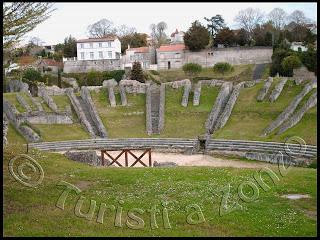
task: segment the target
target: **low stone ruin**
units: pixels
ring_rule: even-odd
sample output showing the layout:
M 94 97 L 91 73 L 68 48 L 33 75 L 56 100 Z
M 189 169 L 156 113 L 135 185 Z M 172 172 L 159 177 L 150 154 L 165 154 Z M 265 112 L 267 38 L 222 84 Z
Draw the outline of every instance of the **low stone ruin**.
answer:
M 273 80 L 272 76 L 271 78 L 270 76 L 267 81 L 265 83 L 261 90 L 259 92 L 257 97 L 257 101 L 263 101 L 263 100 L 267 94 L 272 84 Z
M 18 101 L 27 112 L 31 112 L 32 110 L 28 103 L 26 101 L 23 97 L 23 96 L 18 93 L 17 92 L 16 97 Z
M 310 72 L 305 66 L 303 66 L 297 69 L 293 69 L 293 78 L 295 81 L 296 85 L 300 85 L 301 83 L 305 81 L 312 80 L 316 79 L 315 73 L 314 72 Z
M 288 79 L 289 78 L 284 78 L 280 80 L 280 81 L 275 87 L 271 93 L 269 99 L 270 102 L 274 102 L 280 95 Z
M 96 151 L 68 151 L 63 154 L 68 158 L 68 159 L 79 162 L 88 164 L 94 166 L 102 166 L 102 164 L 101 157 L 97 155 Z M 105 159 L 105 162 L 109 164 L 109 160 Z
M 9 126 L 9 123 L 7 118 L 5 114 L 3 114 L 3 148 L 7 145 L 8 141 L 7 140 L 7 134 Z
M 20 80 L 10 80 L 8 83 L 7 87 L 9 92 L 29 92 L 29 86 L 28 84 L 23 82 Z

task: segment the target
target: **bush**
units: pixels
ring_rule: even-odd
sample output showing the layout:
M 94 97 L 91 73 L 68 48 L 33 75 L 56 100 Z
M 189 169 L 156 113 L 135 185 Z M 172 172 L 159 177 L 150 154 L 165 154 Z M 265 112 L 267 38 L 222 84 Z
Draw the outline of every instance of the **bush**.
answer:
M 114 79 L 118 82 L 120 81 L 125 73 L 125 71 L 123 70 L 115 70 L 111 71 L 107 71 L 103 72 L 104 80 L 111 79 L 113 78 Z
M 91 71 L 87 73 L 87 82 L 88 86 L 101 86 L 104 79 L 103 78 L 103 74 L 104 73 L 93 70 L 91 70 Z
M 182 68 L 186 75 L 191 76 L 189 77 L 194 76 L 195 76 L 199 74 L 202 70 L 202 69 L 201 65 L 194 63 L 186 63 L 188 64 L 184 64 Z
M 132 80 L 136 80 L 140 82 L 145 82 L 145 76 L 144 76 L 142 68 L 140 62 L 134 62 L 132 68 L 130 75 L 130 77 Z
M 230 72 L 234 70 L 233 66 L 226 62 L 218 62 L 220 63 L 216 63 L 213 68 L 213 71 L 219 73 L 223 74 L 229 72 Z
M 43 80 L 40 72 L 32 68 L 30 68 L 26 69 L 23 73 L 23 79 L 25 79 L 32 82 L 42 82 Z
M 292 55 L 287 57 L 282 60 L 281 65 L 283 69 L 289 77 L 293 75 L 293 69 L 298 68 L 302 65 L 300 60 L 298 56 Z
M 149 70 L 151 74 L 156 75 L 160 75 L 160 73 L 158 71 L 154 70 Z

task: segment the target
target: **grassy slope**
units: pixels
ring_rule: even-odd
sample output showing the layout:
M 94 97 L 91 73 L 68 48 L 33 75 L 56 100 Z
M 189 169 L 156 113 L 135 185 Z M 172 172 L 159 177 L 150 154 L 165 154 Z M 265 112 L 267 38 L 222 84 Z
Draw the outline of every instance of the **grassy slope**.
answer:
M 69 99 L 68 96 L 64 95 L 58 95 L 56 96 L 52 96 L 52 100 L 53 99 L 57 106 L 59 111 L 65 111 L 66 107 L 66 106 L 70 106 L 70 104 L 71 104 Z
M 26 141 L 22 135 L 18 132 L 16 130 L 10 122 L 7 134 L 7 139 L 9 144 L 12 145 L 21 145 L 26 143 Z
M 16 93 L 3 93 L 3 97 L 10 103 L 14 106 L 15 106 L 17 110 L 21 113 L 26 112 L 26 111 L 23 106 L 19 103 L 16 97 Z
M 303 85 L 297 86 L 291 81 L 288 81 L 278 99 L 274 103 L 270 103 L 267 99 L 262 102 L 257 102 L 256 99 L 258 92 L 263 85 L 263 83 L 258 84 L 252 88 L 242 89 L 231 116 L 224 128 L 220 129 L 214 134 L 214 138 L 237 139 L 259 140 L 264 141 L 284 141 L 287 137 L 294 136 L 302 137 L 308 144 L 316 144 L 316 124 L 317 122 L 316 107 L 310 110 L 296 126 L 279 135 L 273 133 L 269 136 L 265 137 L 260 136 L 264 128 L 266 128 L 288 105 L 297 94 L 303 89 Z M 304 102 L 310 94 L 303 99 Z
M 175 89 L 168 87 L 166 89 L 165 117 L 165 126 L 163 131 L 160 135 L 160 137 L 188 137 L 193 138 L 205 133 L 205 122 L 211 110 L 217 96 L 219 92 L 219 88 L 215 87 L 209 87 L 203 86 L 201 90 L 200 105 L 198 106 L 193 106 L 193 94 L 190 92 L 188 106 L 186 107 L 181 106 L 181 102 L 183 94 L 184 88 Z
M 117 106 L 115 107 L 111 107 L 109 101 L 107 89 L 103 89 L 97 93 L 94 91 L 91 92 L 91 96 L 94 102 L 96 108 L 98 112 L 110 138 L 116 138 L 149 137 L 146 133 L 145 126 L 145 94 L 127 94 L 128 106 L 121 106 L 121 101 L 119 92 L 115 91 Z
M 236 192 L 237 187 L 245 180 L 253 181 L 252 175 L 257 169 L 210 168 L 204 167 L 152 168 L 137 169 L 101 168 L 92 167 L 71 161 L 56 153 L 44 153 L 35 151 L 30 154 L 42 167 L 45 174 L 43 182 L 36 188 L 29 188 L 20 184 L 8 173 L 8 161 L 19 153 L 25 153 L 22 149 L 8 147 L 4 154 L 3 166 L 4 220 L 3 230 L 5 236 L 317 236 L 315 212 L 317 208 L 316 169 L 292 168 L 285 177 L 281 177 L 276 166 L 273 170 L 280 178 L 278 185 L 274 186 L 267 181 L 271 187 L 270 191 L 265 192 L 260 188 L 259 198 L 253 202 L 247 203 L 240 202 L 246 210 L 237 210 L 223 216 L 219 216 L 219 210 L 221 199 L 220 189 L 231 183 L 231 195 L 238 199 Z M 132 230 L 126 227 L 127 211 L 135 208 L 139 208 L 145 211 L 154 205 L 163 213 L 163 208 L 159 203 L 164 200 L 168 201 L 167 207 L 171 229 L 164 229 L 161 215 L 157 214 L 156 218 L 159 229 L 150 230 L 150 213 L 145 212 L 141 214 L 134 213 L 145 221 L 144 229 Z M 119 208 L 118 200 L 123 200 L 122 227 L 114 227 L 114 214 L 107 211 L 102 224 L 96 222 L 98 210 L 101 203 L 111 204 Z M 65 187 L 56 185 L 62 180 L 76 185 L 82 190 L 81 194 L 70 193 L 66 200 L 64 211 L 54 206 Z M 89 210 L 89 199 L 95 200 L 97 204 L 93 219 L 89 221 L 75 216 L 74 208 L 80 196 L 85 197 L 84 204 L 81 210 L 84 214 Z M 187 224 L 186 219 L 189 213 L 184 208 L 191 204 L 197 204 L 204 215 L 205 222 L 194 225 Z M 289 200 L 280 196 L 289 193 L 310 194 L 310 199 Z M 198 219 L 195 214 L 192 219 Z
M 212 70 L 212 68 L 203 68 L 202 72 L 197 76 L 199 77 L 209 77 L 213 79 L 221 79 L 233 81 L 244 81 L 251 80 L 252 78 L 252 73 L 254 65 L 235 65 L 234 67 L 234 71 L 224 74 L 217 73 Z M 162 82 L 174 81 L 189 78 L 183 71 L 182 69 L 173 69 L 169 70 L 160 70 L 159 80 Z

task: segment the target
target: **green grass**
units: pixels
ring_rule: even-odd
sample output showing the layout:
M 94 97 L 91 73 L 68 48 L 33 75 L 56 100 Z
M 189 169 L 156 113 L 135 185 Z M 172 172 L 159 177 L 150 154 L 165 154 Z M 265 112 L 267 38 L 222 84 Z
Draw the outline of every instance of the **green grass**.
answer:
M 33 124 L 36 128 L 40 130 L 42 141 L 59 141 L 70 140 L 85 139 L 89 139 L 90 137 L 89 133 L 78 123 L 73 123 L 75 124 Z
M 33 103 L 30 97 L 31 96 L 29 96 L 25 93 L 24 92 L 20 92 L 20 93 L 25 100 L 31 108 L 33 111 L 39 110 L 37 108 Z
M 184 88 L 175 89 L 168 87 L 166 89 L 165 117 L 165 125 L 160 137 L 197 137 L 197 136 L 205 133 L 205 122 L 211 110 L 217 96 L 219 92 L 219 88 L 215 87 L 211 87 L 203 86 L 201 90 L 200 102 L 200 106 L 193 106 L 193 95 L 191 92 L 189 96 L 188 106 L 186 107 L 181 106 L 181 102 L 183 94 Z
M 214 72 L 212 67 L 210 68 L 203 68 L 201 72 L 197 77 L 208 77 L 214 79 L 219 79 L 229 81 L 237 81 L 235 82 L 243 81 L 247 81 L 252 79 L 252 74 L 254 66 L 255 65 L 234 65 L 234 71 L 223 74 Z M 190 78 L 184 73 L 182 69 L 173 69 L 169 70 L 159 70 L 160 75 L 158 75 L 156 79 L 158 79 L 162 82 L 174 81 L 179 80 Z
M 11 123 L 9 123 L 9 126 L 7 134 L 7 139 L 9 144 L 12 145 L 21 145 L 27 143 L 27 142 L 23 136 L 17 131 Z
M 65 111 L 67 106 L 70 106 L 71 104 L 71 103 L 67 95 L 59 95 L 55 96 L 51 96 L 54 101 L 55 102 L 57 106 L 59 111 Z
M 259 187 L 259 195 L 256 200 L 248 203 L 239 200 L 244 209 L 234 211 L 222 216 L 218 215 L 222 196 L 221 189 L 230 184 L 232 199 L 237 200 L 237 187 L 245 181 L 254 181 L 252 176 L 258 169 L 216 168 L 202 167 L 150 168 L 109 168 L 93 167 L 72 161 L 56 153 L 48 153 L 33 151 L 29 153 L 41 166 L 44 172 L 44 180 L 35 188 L 30 188 L 21 184 L 10 175 L 8 169 L 8 161 L 20 153 L 25 153 L 24 149 L 9 146 L 4 152 L 3 165 L 3 236 L 179 236 L 317 236 L 317 221 L 315 216 L 317 209 L 317 174 L 316 169 L 292 167 L 285 177 L 281 177 L 277 168 L 272 168 L 280 179 L 279 183 L 275 186 L 266 181 L 272 188 L 266 192 Z M 102 203 L 120 208 L 119 200 L 123 200 L 122 209 L 122 227 L 114 227 L 114 221 L 115 215 L 107 210 L 102 224 L 96 221 L 99 208 Z M 64 210 L 56 207 L 57 200 L 66 187 L 56 185 L 61 181 L 65 181 L 79 187 L 82 193 L 78 194 L 71 192 L 67 197 Z M 135 207 L 145 211 L 141 214 L 135 212 L 135 215 L 143 219 L 145 223 L 143 229 L 137 230 L 129 229 L 126 224 L 127 212 Z M 80 196 L 85 197 L 81 213 L 87 213 L 90 199 L 96 201 L 96 207 L 91 221 L 75 216 L 74 209 Z M 186 222 L 186 217 L 192 212 L 185 209 L 192 204 L 197 204 L 201 209 L 205 221 L 197 224 L 191 225 Z M 146 212 L 154 204 L 160 212 L 156 217 L 158 228 L 150 229 L 150 213 Z M 164 229 L 162 217 L 163 210 L 162 201 L 166 201 L 171 229 Z M 308 199 L 290 200 L 280 196 L 289 193 L 308 194 L 312 197 Z M 245 192 L 250 196 L 250 189 L 243 188 Z M 196 213 L 192 219 L 197 220 Z M 129 219 L 132 224 L 137 223 Z
M 41 97 L 35 97 L 41 104 L 43 108 L 44 111 L 47 112 L 52 112 L 54 111 L 50 108 L 49 107 Z
M 4 99 L 5 99 L 14 106 L 15 106 L 16 109 L 21 113 L 26 112 L 26 110 L 18 101 L 16 97 L 16 93 L 15 92 L 13 93 L 3 93 L 3 95 Z
M 286 108 L 296 95 L 302 91 L 303 85 L 296 86 L 292 81 L 288 81 L 278 99 L 274 103 L 270 103 L 267 99 L 262 102 L 257 102 L 256 99 L 258 92 L 264 83 L 262 82 L 251 88 L 242 89 L 229 119 L 225 126 L 213 135 L 214 138 L 235 139 L 257 140 L 262 141 L 284 141 L 287 137 L 298 136 L 304 139 L 309 144 L 316 144 L 317 133 L 316 128 L 317 122 L 316 107 L 310 109 L 297 125 L 280 135 L 275 134 L 277 131 L 266 137 L 261 136 L 264 129 Z
M 105 127 L 110 138 L 116 138 L 149 137 L 146 133 L 146 129 L 145 102 L 145 94 L 127 94 L 127 98 L 128 106 L 121 106 L 121 102 L 120 93 L 115 89 L 115 94 L 117 105 L 116 107 L 111 107 L 109 101 L 107 89 L 103 89 L 99 92 L 91 91 L 91 96 L 94 102 L 96 108 Z

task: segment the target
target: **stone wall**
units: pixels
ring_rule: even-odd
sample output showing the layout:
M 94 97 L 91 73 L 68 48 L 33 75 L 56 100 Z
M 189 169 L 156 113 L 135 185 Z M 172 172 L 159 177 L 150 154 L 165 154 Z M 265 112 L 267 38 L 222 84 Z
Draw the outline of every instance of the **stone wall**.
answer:
M 159 129 L 160 133 L 162 131 L 164 127 L 165 117 L 165 84 L 162 83 L 160 87 L 160 98 L 159 115 Z
M 202 87 L 203 85 L 212 87 L 217 86 L 221 86 L 226 82 L 222 80 L 211 79 L 213 80 L 201 80 L 199 81 Z
M 217 130 L 221 128 L 225 125 L 229 118 L 231 114 L 233 108 L 239 95 L 241 88 L 242 88 L 244 83 L 242 82 L 233 87 L 231 94 L 226 104 L 222 113 L 219 117 L 215 126 L 214 125 L 214 130 Z
M 79 86 L 76 79 L 75 78 L 71 78 L 61 77 L 61 81 L 62 81 L 72 86 L 72 88 L 76 90 L 77 91 L 79 90 Z
M 31 112 L 32 110 L 28 103 L 26 101 L 23 96 L 18 93 L 17 92 L 16 97 L 18 101 L 27 112 Z
M 126 106 L 127 104 L 127 100 L 125 87 L 123 85 L 119 85 L 119 89 L 122 105 L 122 106 Z
M 105 128 L 95 107 L 93 102 L 89 91 L 88 88 L 87 88 L 83 86 L 81 89 L 81 96 L 84 101 L 88 107 L 90 115 L 96 126 L 99 132 L 99 136 L 104 138 L 107 137 L 107 133 Z
M 189 96 L 191 89 L 191 83 L 186 83 L 184 86 L 184 91 L 182 99 L 181 104 L 183 107 L 187 107 L 188 103 Z
M 149 84 L 146 89 L 146 131 L 149 136 L 152 134 L 152 124 L 151 107 L 151 87 Z
M 34 112 L 26 113 L 22 113 L 16 116 L 19 122 L 27 121 L 31 123 L 32 124 L 73 124 L 73 122 L 72 118 L 69 113 L 65 112 L 59 112 L 59 113 L 38 111 L 32 111 Z
M 201 88 L 201 83 L 199 82 L 194 85 L 193 98 L 193 106 L 198 106 L 200 104 Z
M 49 95 L 47 91 L 47 88 L 43 86 L 39 86 L 38 91 L 38 96 L 42 97 L 45 102 L 49 107 L 51 109 L 55 112 L 59 111 L 58 110 L 58 108 L 53 99 Z
M 117 82 L 113 79 L 109 79 L 111 80 L 104 80 L 102 85 L 108 89 L 108 94 L 109 100 L 111 107 L 115 107 L 116 105 L 116 101 L 114 91 L 114 87 L 117 86 Z
M 72 160 L 75 161 L 84 163 L 95 166 L 101 166 L 102 164 L 101 160 L 97 154 L 96 151 L 68 151 L 63 154 L 67 157 L 67 158 Z
M 66 89 L 68 88 L 59 88 L 59 87 L 55 85 L 51 86 L 47 86 L 41 85 L 38 88 L 38 96 L 42 96 L 44 94 L 48 94 L 49 96 L 62 95 L 66 95 Z
M 85 128 L 86 128 L 90 135 L 90 136 L 94 138 L 95 136 L 94 130 L 93 129 L 91 125 L 88 121 L 82 108 L 72 89 L 68 89 L 67 94 L 68 98 L 69 97 L 71 104 L 79 119 L 81 124 L 83 124 Z
M 64 64 L 64 70 L 62 70 L 66 73 L 81 73 L 90 72 L 91 70 L 100 71 L 104 71 L 117 70 L 121 69 L 121 66 L 120 59 L 115 59 L 111 60 L 105 59 L 103 60 L 85 60 L 69 61 L 65 61 Z
M 316 82 L 312 82 L 310 83 L 305 85 L 304 89 L 295 97 L 285 109 L 283 112 L 281 112 L 279 116 L 263 131 L 263 135 L 265 136 L 269 134 L 275 129 L 280 126 L 283 122 L 287 120 L 295 110 L 296 108 L 304 97 L 306 95 L 314 88 L 317 87 L 317 83 Z
M 264 85 L 260 90 L 257 97 L 257 101 L 263 101 L 263 100 L 267 94 L 272 84 L 273 80 L 272 76 L 271 78 L 270 76 L 267 81 L 266 81 Z
M 284 78 L 280 80 L 280 81 L 275 87 L 271 93 L 269 99 L 270 102 L 274 102 L 280 95 L 288 79 L 289 78 Z
M 146 88 L 147 84 L 146 83 L 142 83 L 138 81 L 134 80 L 122 80 L 119 82 L 119 86 L 123 86 L 123 87 L 127 93 L 142 93 L 142 94 L 146 93 Z
M 31 100 L 33 104 L 37 107 L 38 111 L 44 111 L 44 110 L 41 104 L 38 100 L 39 99 L 34 98 L 29 91 L 27 94 Z
M 7 87 L 9 92 L 29 92 L 29 88 L 28 84 L 23 82 L 20 80 L 10 80 L 8 83 Z
M 281 126 L 277 134 L 279 135 L 280 134 L 284 132 L 290 128 L 296 125 L 302 118 L 306 112 L 317 104 L 317 92 L 315 92 L 307 101 L 301 108 L 301 109 L 296 112 L 296 113 L 292 115 L 290 119 Z
M 222 113 L 226 104 L 227 103 L 229 98 L 232 91 L 232 87 L 233 87 L 232 83 L 226 82 L 221 86 L 221 88 L 209 115 L 207 120 L 205 124 L 206 130 L 206 131 L 208 134 L 212 134 L 215 126 L 217 123 L 218 118 Z
M 8 141 L 7 140 L 7 134 L 9 126 L 9 123 L 7 118 L 5 114 L 3 114 L 3 148 L 7 145 Z
M 302 83 L 304 81 L 308 80 L 312 80 L 316 79 L 315 73 L 313 72 L 308 71 L 308 69 L 304 66 L 301 67 L 293 70 L 293 78 L 295 79 L 295 83 L 298 85 Z

